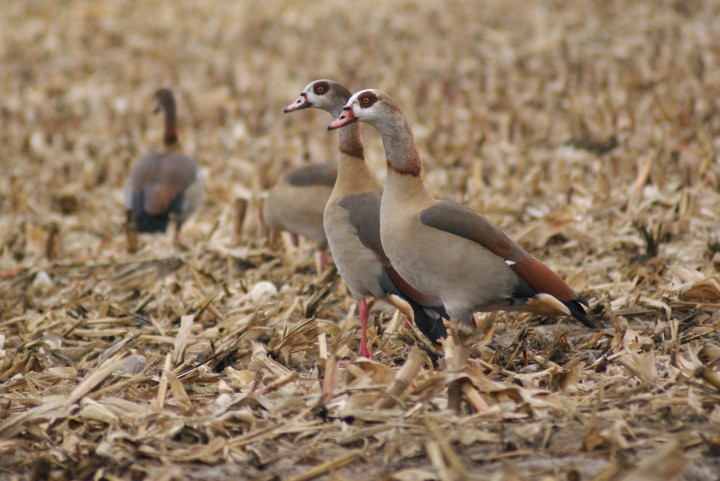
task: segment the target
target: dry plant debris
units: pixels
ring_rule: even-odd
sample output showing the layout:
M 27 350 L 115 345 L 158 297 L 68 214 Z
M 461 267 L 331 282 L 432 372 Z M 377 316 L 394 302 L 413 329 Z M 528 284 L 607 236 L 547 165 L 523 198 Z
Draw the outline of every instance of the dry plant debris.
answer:
M 6 1 L 0 2 L 0 316 L 0 479 L 73 479 L 444 480 L 720 480 L 720 161 L 720 3 L 707 0 L 677 1 L 355 2 L 269 0 L 265 2 Z M 428 183 L 439 197 L 457 199 L 481 210 L 592 300 L 592 316 L 604 329 L 596 333 L 565 321 L 499 312 L 482 318 L 491 331 L 475 336 L 465 369 L 446 370 L 439 354 L 413 332 L 403 331 L 393 310 L 376 303 L 371 337 L 375 358 L 354 361 L 358 334 L 352 303 L 334 271 L 317 276 L 309 243 L 271 250 L 255 216 L 265 188 L 287 167 L 335 158 L 336 137 L 325 132 L 326 117 L 288 118 L 280 112 L 308 81 L 321 77 L 335 78 L 353 89 L 380 87 L 399 100 L 412 125 L 426 165 Z M 134 159 L 158 145 L 163 122 L 151 115 L 151 95 L 159 86 L 173 87 L 181 107 L 183 149 L 201 162 L 207 178 L 207 203 L 184 229 L 187 250 L 174 250 L 169 236 L 139 236 L 139 252 L 128 254 L 124 236 L 121 186 Z M 384 162 L 380 140 L 364 127 L 370 163 L 382 174 Z M 448 387 L 454 388 L 458 411 L 448 407 Z

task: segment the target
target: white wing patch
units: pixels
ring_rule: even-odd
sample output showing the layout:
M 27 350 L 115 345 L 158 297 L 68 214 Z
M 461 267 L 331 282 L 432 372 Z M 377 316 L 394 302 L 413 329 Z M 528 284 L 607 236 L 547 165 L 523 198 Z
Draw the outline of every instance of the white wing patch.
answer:
M 512 266 L 516 264 L 517 263 L 511 260 L 506 259 L 505 262 L 508 266 Z

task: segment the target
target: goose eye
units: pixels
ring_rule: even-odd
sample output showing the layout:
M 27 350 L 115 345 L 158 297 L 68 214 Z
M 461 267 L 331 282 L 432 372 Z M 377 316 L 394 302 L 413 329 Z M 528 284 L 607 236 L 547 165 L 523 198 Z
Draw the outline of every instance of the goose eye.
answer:
M 368 97 L 364 97 L 362 100 L 362 103 L 366 105 L 369 104 L 370 100 Z
M 313 92 L 317 95 L 323 95 L 329 91 L 330 87 L 330 85 L 325 81 L 321 81 L 316 83 L 313 87 Z

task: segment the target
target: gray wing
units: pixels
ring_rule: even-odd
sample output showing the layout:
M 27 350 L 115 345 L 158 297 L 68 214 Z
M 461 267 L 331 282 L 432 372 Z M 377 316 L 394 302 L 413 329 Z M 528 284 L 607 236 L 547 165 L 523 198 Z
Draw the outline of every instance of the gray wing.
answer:
M 381 243 L 380 230 L 380 205 L 383 191 L 349 195 L 340 200 L 338 204 L 348 211 L 350 221 L 358 235 L 360 242 L 374 253 L 383 266 L 382 276 L 379 280 L 381 287 L 385 292 L 393 294 L 404 294 L 398 285 L 399 275 L 394 271 Z
M 341 207 L 348 211 L 350 222 L 355 229 L 362 244 L 374 252 L 384 265 L 388 265 L 389 261 L 382 246 L 380 235 L 380 207 L 382 192 L 369 192 L 367 193 L 349 195 L 341 199 L 338 203 Z
M 323 185 L 333 187 L 337 177 L 337 165 L 328 163 L 322 164 L 312 164 L 300 167 L 290 171 L 282 176 L 290 185 L 299 186 Z
M 516 244 L 500 229 L 479 213 L 463 205 L 448 201 L 440 201 L 435 205 L 422 211 L 420 215 L 421 222 L 426 226 L 441 230 L 475 242 L 506 260 L 517 262 L 532 257 Z

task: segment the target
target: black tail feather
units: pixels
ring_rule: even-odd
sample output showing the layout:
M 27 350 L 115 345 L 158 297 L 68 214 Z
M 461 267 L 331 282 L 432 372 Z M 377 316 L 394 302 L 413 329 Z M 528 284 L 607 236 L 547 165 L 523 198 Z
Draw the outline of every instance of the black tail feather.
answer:
M 589 301 L 583 295 L 579 294 L 577 294 L 578 298 L 577 301 L 587 307 L 589 307 Z
M 138 189 L 133 193 L 132 200 L 132 208 L 131 208 L 137 231 L 145 233 L 164 232 L 167 230 L 171 212 L 177 214 L 181 213 L 185 198 L 182 194 L 174 197 L 164 211 L 164 212 L 154 215 L 146 213 L 144 206 L 145 204 L 144 199 L 146 194 L 146 190 Z M 152 189 L 148 194 L 152 196 Z
M 423 335 L 428 338 L 431 342 L 436 343 L 441 339 L 447 338 L 447 332 L 444 324 L 442 315 L 440 313 L 435 317 L 431 316 L 426 310 L 415 302 L 409 301 L 411 306 L 412 307 L 416 325 Z M 447 317 L 446 312 L 444 317 Z
M 562 301 L 564 305 L 568 307 L 573 318 L 579 321 L 586 326 L 590 328 L 596 329 L 597 325 L 592 321 L 588 318 L 584 308 L 582 307 L 581 303 L 587 305 L 587 300 L 582 297 L 576 301 Z
M 138 232 L 148 233 L 159 232 L 165 232 L 169 222 L 169 214 L 157 215 L 150 215 L 142 212 L 135 215 L 136 229 L 137 227 Z

